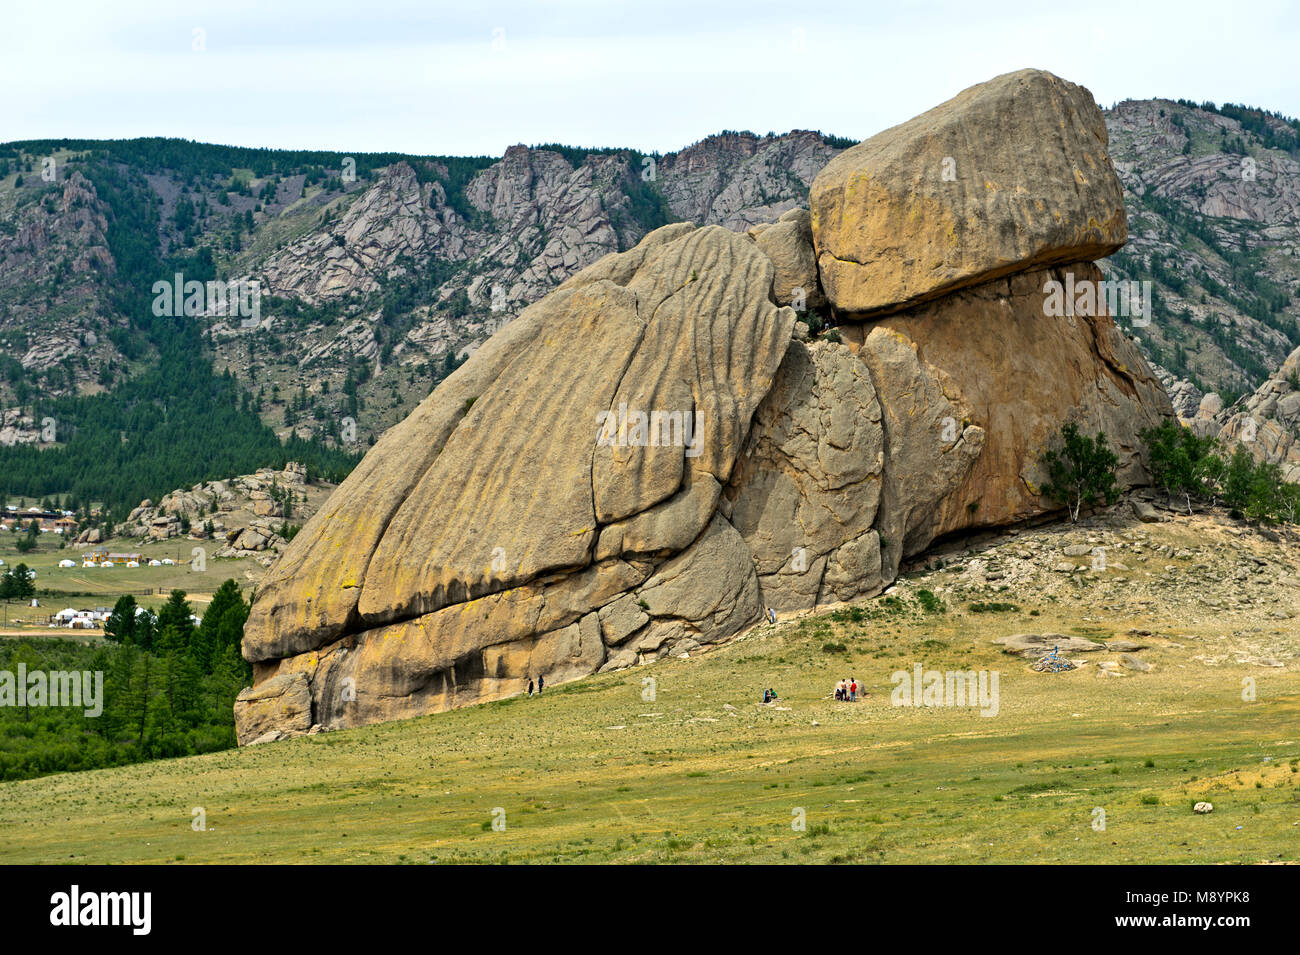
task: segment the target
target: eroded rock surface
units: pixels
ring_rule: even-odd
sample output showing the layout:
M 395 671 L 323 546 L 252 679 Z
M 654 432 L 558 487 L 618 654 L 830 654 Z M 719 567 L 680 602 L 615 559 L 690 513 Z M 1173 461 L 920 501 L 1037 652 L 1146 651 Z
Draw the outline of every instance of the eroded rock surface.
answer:
M 872 313 L 896 309 L 1029 267 L 1100 258 L 1123 246 L 1128 233 L 1121 186 L 1107 152 L 1107 131 L 1101 112 L 1086 89 L 1039 70 L 1023 70 L 971 87 L 949 101 L 839 154 L 815 177 L 809 199 L 822 283 L 831 304 L 843 312 Z
M 749 233 L 776 268 L 773 296 L 778 304 L 793 305 L 797 308 L 818 308 L 827 302 L 821 288 L 813 242 L 810 213 L 804 209 L 794 209 L 782 215 L 776 223 L 756 225 Z
M 825 343 L 804 344 L 793 342 L 768 395 L 756 413 L 751 440 L 732 485 L 727 490 L 731 519 L 747 543 L 761 581 L 766 605 L 782 611 L 813 607 L 823 596 L 828 560 L 838 568 L 843 559 L 863 571 L 844 581 L 842 568 L 830 575 L 838 600 L 877 591 L 883 582 L 865 570 L 873 563 L 878 566 L 876 534 L 871 530 L 877 514 L 884 464 L 884 438 L 880 405 L 867 368 L 846 347 Z
M 269 672 L 306 672 L 313 688 L 317 723 L 349 725 L 440 709 L 517 692 L 540 673 L 552 684 L 593 672 L 605 664 L 606 648 L 637 638 L 636 651 L 663 652 L 685 638 L 701 644 L 731 635 L 760 616 L 757 581 L 743 541 L 714 505 L 791 338 L 794 314 L 769 300 L 774 267 L 749 239 L 719 227 L 668 226 L 633 250 L 595 263 L 507 326 L 381 442 L 293 542 L 262 588 L 246 631 L 245 656 L 259 665 L 259 682 Z M 626 599 L 601 622 L 601 610 L 645 583 L 636 603 L 648 620 L 631 630 Z
M 1104 431 L 1120 459 L 1120 477 L 1128 485 L 1146 482 L 1139 432 L 1173 414 L 1168 398 L 1134 344 L 1118 332 L 1108 315 L 1050 317 L 1044 306 L 1046 284 L 1072 271 L 1078 281 L 1101 281 L 1100 271 L 1088 262 L 1000 279 L 893 315 L 876 323 L 843 326 L 841 333 L 872 367 L 878 391 L 904 404 L 893 416 L 905 430 L 890 452 L 904 457 L 893 471 L 899 481 L 921 490 L 931 488 L 937 477 L 944 490 L 927 505 L 923 534 L 916 536 L 918 517 L 903 520 L 908 555 L 936 536 L 971 527 L 1007 524 L 1040 514 L 1051 505 L 1042 501 L 1040 489 L 1047 478 L 1039 459 L 1064 421 L 1073 421 L 1089 435 Z M 983 446 L 969 467 L 946 455 L 953 446 L 968 448 L 977 440 Z M 914 510 L 908 504 L 890 511 Z M 929 368 L 922 375 L 915 361 Z
M 1293 351 L 1276 373 L 1268 378 L 1253 394 L 1245 396 L 1229 409 L 1217 408 L 1219 417 L 1225 419 L 1217 435 L 1227 448 L 1242 447 L 1257 461 L 1278 465 L 1283 480 L 1292 483 L 1300 482 L 1300 349 Z

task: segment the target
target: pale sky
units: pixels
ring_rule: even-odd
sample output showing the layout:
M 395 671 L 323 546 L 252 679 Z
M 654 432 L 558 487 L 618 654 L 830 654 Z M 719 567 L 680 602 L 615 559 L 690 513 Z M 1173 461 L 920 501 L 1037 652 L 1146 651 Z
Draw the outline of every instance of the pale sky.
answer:
M 156 135 L 249 146 L 496 156 L 513 143 L 627 146 L 666 153 L 726 128 L 781 132 L 803 127 L 860 139 L 891 126 L 999 73 L 1034 66 L 1087 86 L 1103 106 L 1128 98 L 1162 97 L 1241 102 L 1300 116 L 1300 11 L 1281 0 L 1216 3 L 1091 0 L 1082 4 L 971 2 L 876 2 L 649 0 L 638 2 L 483 0 L 396 2 L 346 0 L 181 2 L 176 0 L 74 0 L 8 6 L 0 30 L 0 141 L 51 137 L 116 138 Z

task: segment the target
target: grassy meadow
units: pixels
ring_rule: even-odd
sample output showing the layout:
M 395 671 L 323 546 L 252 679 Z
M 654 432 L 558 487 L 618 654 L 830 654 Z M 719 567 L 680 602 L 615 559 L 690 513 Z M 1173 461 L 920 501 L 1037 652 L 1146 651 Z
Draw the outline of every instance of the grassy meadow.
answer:
M 868 863 L 1250 863 L 1300 860 L 1300 675 L 1286 670 L 1198 663 L 1185 644 L 1203 636 L 1186 631 L 1141 653 L 1153 671 L 1103 679 L 1093 662 L 1067 674 L 1041 674 L 991 644 L 992 637 L 1028 630 L 1120 637 L 1094 610 L 1089 627 L 1076 630 L 1077 609 L 1046 603 L 1031 622 L 1025 608 L 1010 613 L 928 612 L 904 590 L 902 601 L 757 627 L 747 637 L 691 660 L 675 659 L 553 688 L 541 698 L 515 698 L 438 715 L 182 759 L 0 784 L 0 862 L 89 863 L 649 863 L 653 862 Z M 939 670 L 990 669 L 1000 673 L 999 714 L 984 718 L 976 709 L 892 706 L 890 674 L 918 663 Z M 829 699 L 835 680 L 854 675 L 871 695 L 855 705 Z M 1177 621 L 1124 619 L 1123 628 L 1147 625 L 1157 633 Z M 779 690 L 778 706 L 757 705 L 766 686 Z M 1256 699 L 1242 700 L 1245 677 L 1255 680 Z M 1199 799 L 1214 803 L 1211 815 L 1191 812 Z

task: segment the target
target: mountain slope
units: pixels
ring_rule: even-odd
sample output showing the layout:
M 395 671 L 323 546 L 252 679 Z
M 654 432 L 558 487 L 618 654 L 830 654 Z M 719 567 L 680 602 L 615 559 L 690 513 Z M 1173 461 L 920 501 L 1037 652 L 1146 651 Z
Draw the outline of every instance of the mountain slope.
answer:
M 1163 100 L 1121 102 L 1108 113 L 1111 152 L 1125 189 L 1130 235 L 1129 244 L 1106 263 L 1109 276 L 1153 282 L 1155 316 L 1149 327 L 1135 329 L 1149 358 L 1165 372 L 1166 386 L 1184 395 L 1180 413 L 1186 413 L 1203 391 L 1217 391 L 1229 402 L 1260 384 L 1300 342 L 1300 122 L 1237 107 L 1205 108 Z M 1175 388 L 1185 378 L 1193 387 Z
M 782 136 L 728 131 L 662 157 L 613 148 L 511 147 L 503 157 L 428 157 L 239 149 L 169 140 L 29 142 L 0 146 L 0 442 L 46 444 L 41 425 L 54 399 L 116 390 L 162 361 L 161 337 L 173 334 L 145 314 L 154 282 L 183 278 L 257 279 L 263 292 L 257 322 L 209 314 L 174 325 L 191 325 L 215 373 L 230 371 L 244 407 L 283 439 L 307 439 L 359 452 L 404 415 L 494 331 L 577 270 L 610 252 L 629 248 L 654 227 L 676 219 L 743 229 L 805 202 L 810 181 L 849 141 L 797 130 Z M 1300 341 L 1300 122 L 1242 107 L 1149 100 L 1123 102 L 1104 112 L 1129 214 L 1130 244 L 1100 264 L 1110 277 L 1152 282 L 1155 315 L 1149 325 L 1127 323 L 1184 418 L 1193 417 L 1205 392 L 1218 392 L 1224 407 L 1261 386 Z M 152 492 L 225 474 L 176 474 Z M 49 158 L 54 182 L 41 178 Z

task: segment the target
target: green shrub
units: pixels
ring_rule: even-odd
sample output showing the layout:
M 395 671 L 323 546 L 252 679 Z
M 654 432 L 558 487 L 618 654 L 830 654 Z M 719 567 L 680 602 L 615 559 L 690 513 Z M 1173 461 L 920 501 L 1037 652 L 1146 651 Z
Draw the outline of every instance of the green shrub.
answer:
M 1146 444 L 1154 482 L 1172 498 L 1181 495 L 1190 513 L 1194 499 L 1225 506 L 1233 518 L 1269 523 L 1280 521 L 1300 523 L 1300 486 L 1283 481 L 1280 467 L 1267 462 L 1259 462 L 1241 445 L 1236 446 L 1226 460 L 1220 455 L 1218 442 L 1211 438 L 1198 438 L 1189 430 L 1174 422 L 1166 422 L 1158 427 L 1144 430 L 1140 435 Z
M 976 613 L 1016 612 L 1020 608 L 1015 604 L 1003 602 L 977 602 L 969 605 L 969 611 Z
M 918 602 L 925 613 L 935 614 L 946 612 L 946 606 L 934 593 L 927 589 L 919 589 L 916 594 Z
M 1166 421 L 1157 427 L 1145 429 L 1139 435 L 1146 444 L 1153 482 L 1166 493 L 1169 499 L 1182 496 L 1190 514 L 1192 498 L 1204 497 L 1220 476 L 1223 462 L 1214 454 L 1218 442 L 1212 437 L 1201 438 L 1175 421 Z
M 1041 457 L 1050 477 L 1042 489 L 1044 494 L 1066 506 L 1072 522 L 1077 522 L 1081 507 L 1115 503 L 1119 496 L 1119 488 L 1116 481 L 1117 457 L 1109 447 L 1104 433 L 1098 433 L 1095 439 L 1082 434 L 1072 422 L 1061 427 L 1061 448 L 1046 451 Z

